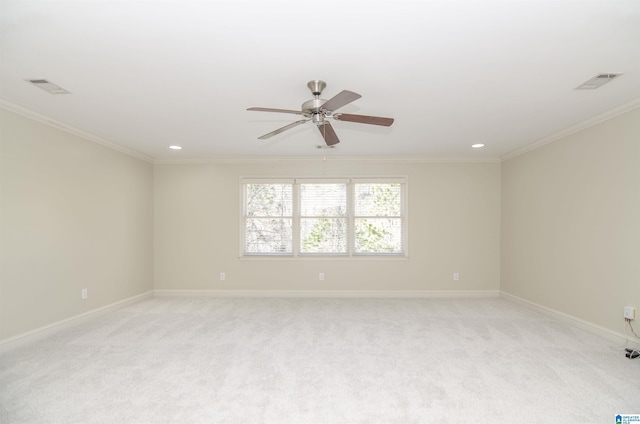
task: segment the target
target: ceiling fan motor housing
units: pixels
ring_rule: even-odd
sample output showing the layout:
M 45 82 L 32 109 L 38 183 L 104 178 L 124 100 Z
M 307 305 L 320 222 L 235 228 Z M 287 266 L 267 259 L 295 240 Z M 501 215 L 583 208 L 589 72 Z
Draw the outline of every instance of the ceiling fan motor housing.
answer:
M 325 114 L 321 108 L 321 107 L 327 100 L 317 98 L 303 103 L 301 107 L 301 111 L 303 112 L 303 115 L 309 118 L 312 118 L 314 122 L 318 122 L 323 120 Z

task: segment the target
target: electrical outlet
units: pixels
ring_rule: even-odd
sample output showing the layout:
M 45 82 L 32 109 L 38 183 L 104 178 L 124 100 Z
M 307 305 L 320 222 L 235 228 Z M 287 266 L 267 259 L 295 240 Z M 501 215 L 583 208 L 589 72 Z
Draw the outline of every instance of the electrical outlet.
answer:
M 325 279 L 325 274 L 323 273 L 319 273 L 319 279 L 320 281 L 324 281 Z
M 459 281 L 460 279 L 460 274 L 456 272 L 456 273 L 453 274 L 453 280 L 455 281 Z
M 632 320 L 635 320 L 636 311 L 635 307 L 627 306 L 625 307 L 624 308 L 624 318 Z
M 219 275 L 219 279 L 222 281 L 224 281 L 226 279 L 226 275 L 225 272 L 221 272 Z
M 84 300 L 88 298 L 88 290 L 87 288 L 83 288 L 81 291 L 81 299 Z

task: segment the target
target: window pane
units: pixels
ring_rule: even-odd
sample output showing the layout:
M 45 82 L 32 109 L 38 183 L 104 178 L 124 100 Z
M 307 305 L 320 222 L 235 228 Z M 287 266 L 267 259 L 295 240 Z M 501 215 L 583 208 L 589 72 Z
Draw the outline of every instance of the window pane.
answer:
M 366 184 L 355 184 L 355 216 L 401 216 L 401 184 L 368 183 Z
M 345 218 L 301 218 L 301 253 L 346 253 L 347 249 L 346 236 L 347 238 L 347 223 Z
M 292 216 L 292 184 L 246 184 L 246 216 Z
M 346 216 L 346 184 L 301 184 L 300 188 L 301 216 L 315 217 L 328 216 Z
M 355 218 L 355 253 L 402 253 L 402 220 L 398 218 Z
M 246 218 L 246 238 L 245 253 L 252 253 L 279 254 L 288 253 L 292 253 L 292 218 Z

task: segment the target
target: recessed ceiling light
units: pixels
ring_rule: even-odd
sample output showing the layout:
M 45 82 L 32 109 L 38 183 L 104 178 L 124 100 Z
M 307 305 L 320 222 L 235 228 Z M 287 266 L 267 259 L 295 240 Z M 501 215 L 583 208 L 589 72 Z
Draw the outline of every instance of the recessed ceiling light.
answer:
M 481 143 L 478 143 L 474 144 L 470 147 L 477 148 L 481 148 L 485 146 L 485 145 Z
M 172 145 L 168 147 L 171 149 L 176 150 L 180 150 L 183 148 L 180 146 L 176 145 Z

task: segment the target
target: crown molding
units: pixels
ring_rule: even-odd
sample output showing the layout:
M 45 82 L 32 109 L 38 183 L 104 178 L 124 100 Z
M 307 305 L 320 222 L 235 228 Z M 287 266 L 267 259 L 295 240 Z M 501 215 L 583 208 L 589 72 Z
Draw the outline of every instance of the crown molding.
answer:
M 343 162 L 378 163 L 400 163 L 404 164 L 409 163 L 501 163 L 500 158 L 478 158 L 434 157 L 406 157 L 384 156 L 285 156 L 240 156 L 236 157 L 193 157 L 174 159 L 155 159 L 152 163 L 160 165 L 203 164 L 247 164 L 270 163 L 292 163 Z
M 41 123 L 150 163 L 161 165 L 208 164 L 248 164 L 271 163 L 309 163 L 321 161 L 326 162 L 394 163 L 498 163 L 506 161 L 593 126 L 640 107 L 640 96 L 626 103 L 520 148 L 500 157 L 477 158 L 461 157 L 391 156 L 335 156 L 331 155 L 305 156 L 241 156 L 221 157 L 217 156 L 205 157 L 155 158 L 149 156 L 115 142 L 82 130 L 4 99 L 0 97 L 0 108 L 13 112 Z
M 150 163 L 162 165 L 177 164 L 248 164 L 271 163 L 309 163 L 321 161 L 326 162 L 392 163 L 500 163 L 500 158 L 433 157 L 409 156 L 336 156 L 330 155 L 306 156 L 241 156 L 221 157 L 217 156 L 205 157 L 153 158 L 117 143 L 79 129 L 4 99 L 0 97 L 0 107 L 44 124 L 129 155 Z
M 337 156 L 329 155 L 307 156 L 242 156 L 220 157 L 216 156 L 206 157 L 154 158 L 107 139 L 97 136 L 14 103 L 0 97 L 0 108 L 7 110 L 49 126 L 69 133 L 147 162 L 164 165 L 171 164 L 247 164 L 270 163 L 311 163 L 320 161 L 327 162 L 391 163 L 500 163 L 500 158 L 433 157 L 409 156 Z
M 134 150 L 112 141 L 87 132 L 34 111 L 2 98 L 0 98 L 0 108 L 34 120 L 46 125 L 66 132 L 84 139 L 101 145 L 150 163 L 153 163 L 153 158 Z
M 618 106 L 603 113 L 594 116 L 586 120 L 537 141 L 515 150 L 501 157 L 499 161 L 503 162 L 521 155 L 528 152 L 539 148 L 543 146 L 593 126 L 640 107 L 640 96 L 622 105 Z

